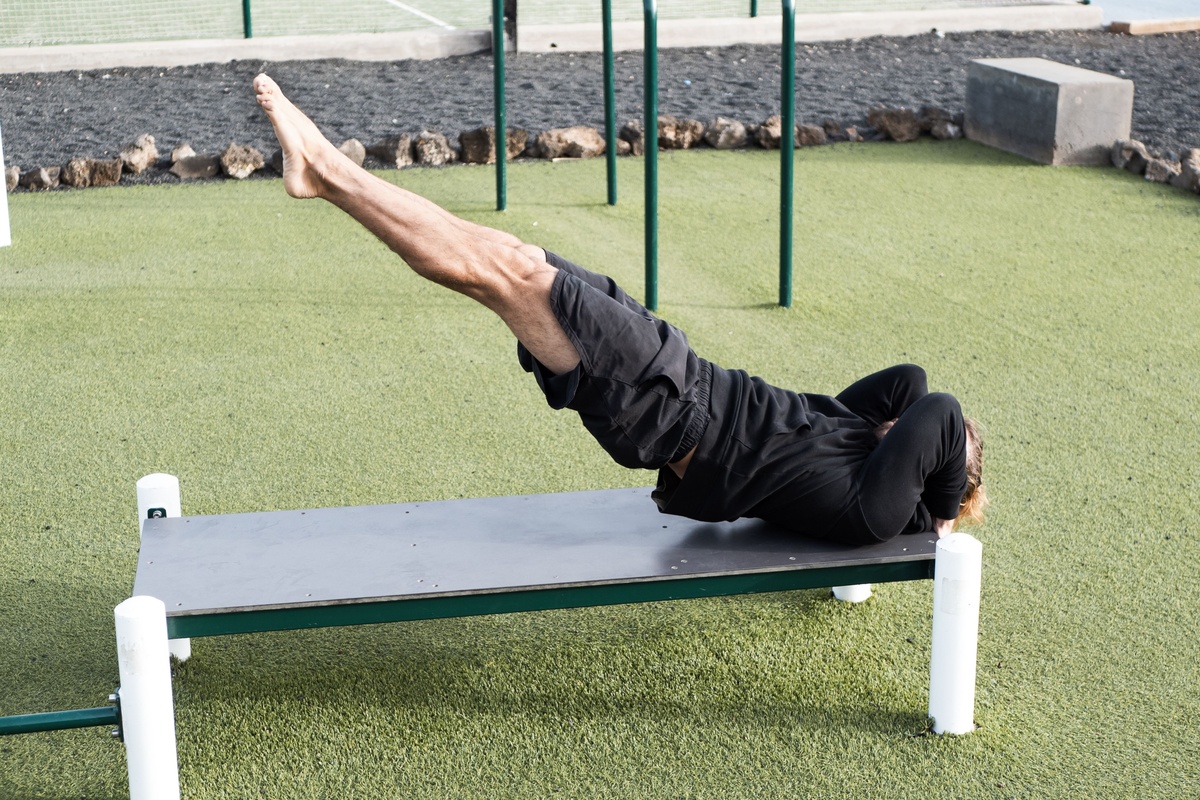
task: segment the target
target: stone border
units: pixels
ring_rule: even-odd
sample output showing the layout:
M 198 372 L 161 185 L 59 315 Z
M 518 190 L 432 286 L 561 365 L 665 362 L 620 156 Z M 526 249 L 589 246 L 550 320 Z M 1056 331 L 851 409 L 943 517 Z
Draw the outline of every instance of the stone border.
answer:
M 64 165 L 42 165 L 23 170 L 14 165 L 5 168 L 8 192 L 22 189 L 31 191 L 118 185 L 123 176 L 166 171 L 183 181 L 219 178 L 243 179 L 267 171 L 282 175 L 282 153 L 277 150 L 269 159 L 254 148 L 233 143 L 221 153 L 198 154 L 186 142 L 172 149 L 169 159 L 161 157 L 155 136 L 146 132 L 124 147 L 114 160 L 74 157 Z M 338 148 L 356 164 L 374 168 L 436 167 L 455 163 L 492 164 L 496 161 L 495 128 L 484 127 L 459 133 L 455 142 L 438 130 L 395 134 L 367 146 L 357 139 L 346 140 Z M 862 129 L 827 120 L 821 125 L 797 124 L 793 140 L 800 147 L 822 145 L 830 142 L 876 140 L 910 141 L 926 133 L 941 139 L 962 138 L 962 115 L 927 106 L 919 112 L 902 108 L 874 108 L 867 114 L 868 126 Z M 658 120 L 658 145 L 663 151 L 707 147 L 719 149 L 761 148 L 779 149 L 782 119 L 777 114 L 758 124 L 748 124 L 722 116 L 708 123 L 663 115 Z M 507 159 L 557 160 L 593 158 L 606 153 L 605 137 L 596 128 L 578 125 L 532 133 L 523 129 L 508 129 L 506 140 Z M 623 124 L 617 140 L 618 156 L 645 154 L 645 141 L 640 120 Z
M 71 158 L 65 165 L 38 166 L 22 172 L 16 165 L 5 167 L 7 192 L 118 185 L 123 175 L 155 171 L 166 171 L 183 181 L 226 178 L 240 180 L 256 175 L 282 174 L 282 153 L 277 150 L 269 159 L 253 147 L 233 143 L 220 154 L 198 154 L 186 143 L 174 148 L 168 159 L 161 159 L 154 135 L 145 132 L 121 150 L 118 159 Z M 366 146 L 356 138 L 345 141 L 338 148 L 356 164 L 374 168 L 496 163 L 496 129 L 485 127 L 459 133 L 456 144 L 439 131 L 427 130 L 414 134 L 402 132 Z M 912 141 L 926 134 L 942 141 L 963 137 L 963 115 L 928 105 L 918 111 L 902 107 L 877 107 L 867 113 L 867 127 L 860 128 L 826 120 L 821 125 L 797 124 L 793 133 L 796 147 L 812 147 L 840 141 Z M 783 134 L 781 117 L 777 114 L 758 124 L 747 124 L 724 116 L 707 123 L 665 115 L 658 118 L 657 142 L 660 150 L 681 150 L 703 147 L 719 149 L 778 149 Z M 506 159 L 574 160 L 602 156 L 607 148 L 602 133 L 586 125 L 546 130 L 534 135 L 523 129 L 506 130 Z M 1181 154 L 1152 154 L 1138 141 L 1117 141 L 1112 150 L 1111 163 L 1154 182 L 1165 183 L 1200 194 L 1200 148 L 1192 148 Z M 641 121 L 627 121 L 618 134 L 618 156 L 641 155 L 646 151 Z

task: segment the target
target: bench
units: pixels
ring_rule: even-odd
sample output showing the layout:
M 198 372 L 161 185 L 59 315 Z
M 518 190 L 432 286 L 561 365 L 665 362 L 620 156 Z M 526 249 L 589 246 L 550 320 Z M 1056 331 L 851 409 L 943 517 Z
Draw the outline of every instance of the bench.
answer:
M 127 616 L 145 617 L 148 635 L 132 634 L 141 643 L 123 644 L 121 606 L 118 611 L 118 656 L 137 651 L 147 664 L 123 666 L 121 695 L 131 777 L 135 771 L 133 738 L 152 749 L 143 758 L 160 766 L 174 754 L 167 639 L 175 639 L 175 655 L 188 657 L 191 637 L 557 609 L 935 578 L 945 586 L 945 618 L 966 632 L 949 633 L 953 656 L 939 656 L 936 585 L 934 658 L 931 662 L 931 714 L 936 732 L 964 733 L 973 727 L 975 637 L 978 615 L 978 567 L 965 578 L 942 574 L 963 551 L 977 565 L 979 542 L 962 533 L 938 541 L 932 534 L 904 536 L 874 546 L 852 547 L 802 537 L 758 520 L 706 523 L 659 514 L 645 488 L 190 517 L 179 517 L 178 480 L 156 474 L 139 481 L 139 517 L 144 520 L 133 597 L 125 603 Z M 129 730 L 126 673 L 167 670 L 166 689 L 158 688 L 158 732 Z M 944 689 L 952 692 L 946 703 L 934 696 Z

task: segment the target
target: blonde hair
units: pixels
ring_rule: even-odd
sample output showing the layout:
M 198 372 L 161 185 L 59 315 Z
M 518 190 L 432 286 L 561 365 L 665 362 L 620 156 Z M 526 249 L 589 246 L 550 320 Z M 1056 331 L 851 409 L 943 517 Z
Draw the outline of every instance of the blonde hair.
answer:
M 984 510 L 989 503 L 986 491 L 982 481 L 983 459 L 983 443 L 979 423 L 974 419 L 967 417 L 964 422 L 967 439 L 966 465 L 967 479 L 967 488 L 962 497 L 956 521 L 982 525 L 984 519 Z

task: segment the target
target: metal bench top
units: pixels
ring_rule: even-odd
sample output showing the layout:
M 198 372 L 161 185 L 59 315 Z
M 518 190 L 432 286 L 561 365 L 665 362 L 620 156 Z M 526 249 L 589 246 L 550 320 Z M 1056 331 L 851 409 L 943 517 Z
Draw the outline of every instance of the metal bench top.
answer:
M 179 637 L 495 613 L 926 578 L 932 577 L 936 539 L 932 534 L 900 537 L 879 545 L 852 547 L 802 537 L 758 520 L 708 524 L 660 514 L 644 488 L 145 520 L 133 594 L 155 596 L 167 605 L 169 634 Z

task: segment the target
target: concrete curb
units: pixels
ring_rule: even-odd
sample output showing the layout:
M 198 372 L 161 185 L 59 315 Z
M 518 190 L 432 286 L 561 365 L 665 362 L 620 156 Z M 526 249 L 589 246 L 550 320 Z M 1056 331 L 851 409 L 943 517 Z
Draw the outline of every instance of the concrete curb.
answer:
M 0 49 L 0 73 L 46 72 L 134 67 L 168 67 L 246 60 L 271 62 L 336 58 L 364 61 L 386 61 L 416 59 L 431 59 L 491 51 L 491 32 L 487 30 L 429 30 L 383 34 L 356 34 L 336 36 L 295 36 L 224 40 L 186 40 L 159 42 L 48 46 Z
M 908 36 L 927 33 L 934 29 L 945 32 L 988 31 L 1019 31 L 1103 28 L 1103 11 L 1099 7 L 1059 5 L 971 9 L 892 12 L 862 12 L 831 14 L 796 14 L 796 42 L 832 41 L 880 36 Z M 660 47 L 691 47 L 739 44 L 778 44 L 781 33 L 780 16 L 750 18 L 673 20 L 658 20 L 658 43 Z M 597 51 L 602 50 L 601 25 L 598 13 L 596 23 L 552 26 L 517 26 L 517 47 L 520 52 Z M 643 45 L 641 21 L 613 23 L 614 50 L 640 50 Z

